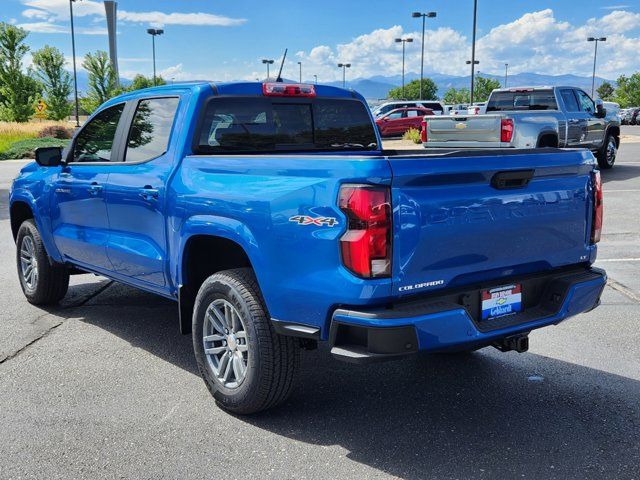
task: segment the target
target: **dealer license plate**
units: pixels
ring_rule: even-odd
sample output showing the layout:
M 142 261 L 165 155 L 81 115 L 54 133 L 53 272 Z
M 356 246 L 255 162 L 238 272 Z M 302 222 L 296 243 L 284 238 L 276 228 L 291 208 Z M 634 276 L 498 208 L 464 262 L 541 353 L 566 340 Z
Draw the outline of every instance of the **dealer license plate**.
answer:
M 522 296 L 520 283 L 512 285 L 504 286 L 481 291 L 481 298 L 482 320 L 489 320 L 498 317 L 514 314 L 522 310 Z

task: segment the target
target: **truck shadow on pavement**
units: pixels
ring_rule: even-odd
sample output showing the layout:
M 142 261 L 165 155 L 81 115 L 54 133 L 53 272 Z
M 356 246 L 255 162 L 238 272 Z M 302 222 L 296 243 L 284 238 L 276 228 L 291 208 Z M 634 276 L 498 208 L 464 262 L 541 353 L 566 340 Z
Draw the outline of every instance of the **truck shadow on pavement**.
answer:
M 621 182 L 638 177 L 640 177 L 640 164 L 633 164 L 633 165 L 622 163 L 616 163 L 611 170 L 601 170 L 601 177 L 604 184 L 619 182 Z
M 463 356 L 415 356 L 396 362 L 363 366 L 346 364 L 334 361 L 326 347 L 314 351 L 303 351 L 299 379 L 290 400 L 276 409 L 250 417 L 234 417 L 236 421 L 300 442 L 335 449 L 328 455 L 339 455 L 344 448 L 349 459 L 394 476 L 409 479 L 436 478 L 634 478 L 640 464 L 640 381 L 534 354 L 500 354 L 489 349 Z M 72 317 L 103 329 L 197 376 L 190 338 L 178 333 L 176 304 L 158 297 L 115 284 L 78 309 Z M 330 475 L 331 466 L 310 458 L 309 465 L 323 465 L 323 471 L 288 472 L 294 477 Z

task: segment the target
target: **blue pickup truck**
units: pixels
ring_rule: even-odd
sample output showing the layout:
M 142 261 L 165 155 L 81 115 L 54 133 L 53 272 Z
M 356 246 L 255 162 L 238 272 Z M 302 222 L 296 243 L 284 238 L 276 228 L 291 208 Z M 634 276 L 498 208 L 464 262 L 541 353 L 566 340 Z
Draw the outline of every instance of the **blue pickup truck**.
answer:
M 67 150 L 44 148 L 36 151 L 36 161 L 24 167 L 12 186 L 10 197 L 11 226 L 17 246 L 17 269 L 26 300 L 37 305 L 56 303 L 66 295 L 70 275 L 91 272 L 177 301 L 179 330 L 192 335 L 196 360 L 206 385 L 222 407 L 236 413 L 252 413 L 275 406 L 288 396 L 293 384 L 301 350 L 315 348 L 320 341 L 328 342 L 336 359 L 360 363 L 397 358 L 418 352 L 458 352 L 493 346 L 504 351 L 526 351 L 529 332 L 597 307 L 606 279 L 605 272 L 593 267 L 602 224 L 602 188 L 594 157 L 588 150 L 439 151 L 385 151 L 364 98 L 352 91 L 328 86 L 278 83 L 215 84 L 200 82 L 141 90 L 112 99 L 98 109 L 75 136 Z

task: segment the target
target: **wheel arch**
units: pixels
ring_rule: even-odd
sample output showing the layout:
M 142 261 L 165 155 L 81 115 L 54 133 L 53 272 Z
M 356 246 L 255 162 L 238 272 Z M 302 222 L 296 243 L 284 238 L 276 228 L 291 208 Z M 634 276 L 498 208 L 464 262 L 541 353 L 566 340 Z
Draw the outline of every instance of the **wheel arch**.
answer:
M 180 255 L 175 266 L 180 310 L 180 331 L 184 334 L 190 333 L 193 308 L 193 302 L 198 291 L 204 280 L 214 273 L 224 270 L 238 268 L 253 268 L 257 278 L 260 264 L 257 244 L 253 235 L 247 226 L 235 220 L 224 218 L 207 216 L 194 218 L 185 223 L 180 242 Z

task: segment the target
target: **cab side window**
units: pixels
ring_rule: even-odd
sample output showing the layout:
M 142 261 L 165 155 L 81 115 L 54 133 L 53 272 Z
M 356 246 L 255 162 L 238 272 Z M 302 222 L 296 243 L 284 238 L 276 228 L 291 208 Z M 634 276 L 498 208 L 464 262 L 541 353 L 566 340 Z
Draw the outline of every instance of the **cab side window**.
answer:
M 111 155 L 115 136 L 118 124 L 124 109 L 124 104 L 120 104 L 104 110 L 97 114 L 80 132 L 76 138 L 73 150 L 73 154 L 72 161 L 85 163 L 98 162 L 107 162 L 111 161 Z
M 594 113 L 595 109 L 594 104 L 590 97 L 587 94 L 580 90 L 575 90 L 576 93 L 579 100 L 580 106 L 581 111 L 590 113 Z
M 573 90 L 569 89 L 564 89 L 560 91 L 565 107 L 568 112 L 579 112 L 580 110 L 578 103 Z
M 179 100 L 177 97 L 141 100 L 138 104 L 129 133 L 125 157 L 125 162 L 144 162 L 158 157 L 166 153 Z

